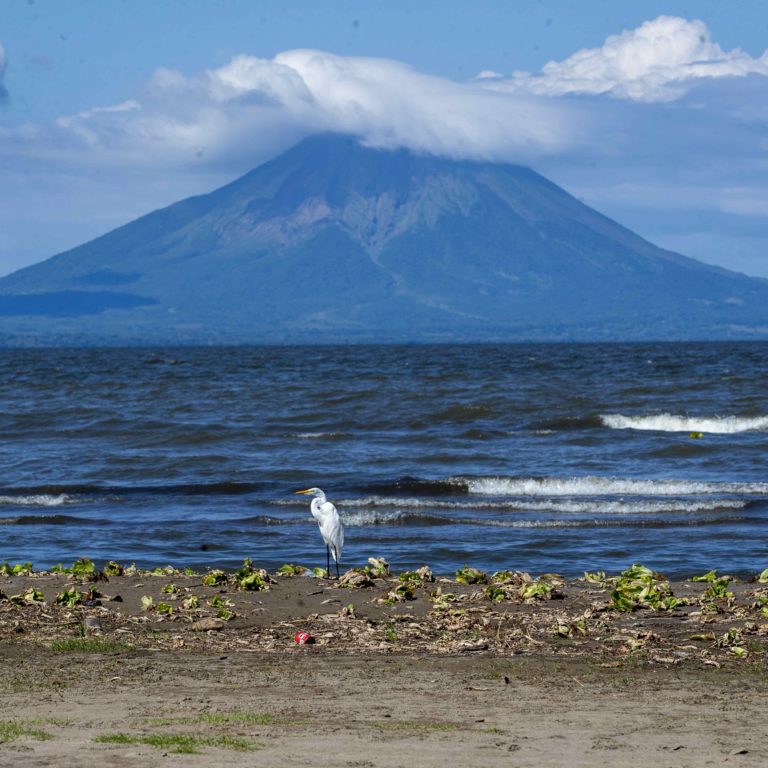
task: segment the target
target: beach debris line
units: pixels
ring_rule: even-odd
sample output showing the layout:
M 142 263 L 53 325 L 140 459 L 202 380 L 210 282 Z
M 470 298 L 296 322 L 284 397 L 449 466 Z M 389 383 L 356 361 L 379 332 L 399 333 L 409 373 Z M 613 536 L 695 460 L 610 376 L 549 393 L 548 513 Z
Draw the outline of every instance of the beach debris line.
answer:
M 277 652 L 296 645 L 296 632 L 308 632 L 320 653 L 394 652 L 447 654 L 484 653 L 505 656 L 516 654 L 596 659 L 611 666 L 626 663 L 670 664 L 695 663 L 716 667 L 747 663 L 764 663 L 768 658 L 768 587 L 762 570 L 746 581 L 712 571 L 675 584 L 654 570 L 638 563 L 611 577 L 600 570 L 572 580 L 551 572 L 537 576 L 521 571 L 498 571 L 490 575 L 476 569 L 460 569 L 468 584 L 453 576 L 437 578 L 426 565 L 416 571 L 393 572 L 385 558 L 370 558 L 366 565 L 348 570 L 340 580 L 324 584 L 265 571 L 247 559 L 241 567 L 204 583 L 206 574 L 168 567 L 146 570 L 130 566 L 109 577 L 111 591 L 119 591 L 124 600 L 73 583 L 71 568 L 45 572 L 6 563 L 0 577 L 0 640 L 49 644 L 60 641 L 66 649 L 105 653 L 129 649 L 235 651 Z M 106 641 L 98 646 L 74 642 L 95 631 Z M 255 590 L 242 582 L 255 575 L 270 588 Z

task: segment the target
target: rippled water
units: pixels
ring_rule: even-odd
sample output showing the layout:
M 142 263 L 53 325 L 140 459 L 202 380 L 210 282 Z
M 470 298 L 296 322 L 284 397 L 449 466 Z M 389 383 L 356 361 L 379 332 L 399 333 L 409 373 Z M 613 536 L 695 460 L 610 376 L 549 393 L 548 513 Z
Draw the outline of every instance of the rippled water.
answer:
M 167 564 L 232 567 L 248 555 L 269 568 L 290 561 L 319 566 L 326 558 L 305 498 L 292 491 L 320 485 L 338 505 L 347 528 L 344 561 L 356 565 L 381 554 L 399 569 L 428 563 L 443 573 L 467 563 L 489 569 L 509 568 L 577 574 L 586 569 L 618 570 L 636 560 L 681 577 L 711 566 L 746 575 L 768 566 L 768 402 L 768 344 L 734 344 L 421 346 L 0 351 L 0 557 L 47 566 L 86 555 L 98 560 L 115 559 L 150 566 Z

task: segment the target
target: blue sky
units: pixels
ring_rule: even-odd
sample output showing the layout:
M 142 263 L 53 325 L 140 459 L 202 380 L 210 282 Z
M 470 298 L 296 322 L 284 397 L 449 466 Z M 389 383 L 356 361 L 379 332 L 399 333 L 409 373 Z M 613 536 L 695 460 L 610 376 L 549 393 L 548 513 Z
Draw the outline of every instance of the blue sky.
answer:
M 7 0 L 0 8 L 0 275 L 85 241 L 159 206 L 215 188 L 317 130 L 349 131 L 375 146 L 408 146 L 420 152 L 528 163 L 588 203 L 664 247 L 750 274 L 768 276 L 768 4 L 761 0 L 733 2 L 631 2 L 592 0 L 577 2 L 412 2 L 370 3 L 168 0 Z

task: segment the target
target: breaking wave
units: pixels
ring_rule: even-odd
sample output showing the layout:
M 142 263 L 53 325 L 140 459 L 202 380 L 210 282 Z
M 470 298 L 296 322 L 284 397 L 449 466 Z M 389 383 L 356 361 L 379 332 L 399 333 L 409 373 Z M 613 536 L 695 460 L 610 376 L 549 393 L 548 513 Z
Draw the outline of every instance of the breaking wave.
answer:
M 673 516 L 668 518 L 632 516 L 600 516 L 601 509 L 582 509 L 571 511 L 591 512 L 593 516 L 577 519 L 560 518 L 556 519 L 507 519 L 495 517 L 459 517 L 414 511 L 394 510 L 390 511 L 372 510 L 356 510 L 352 512 L 342 512 L 342 520 L 346 528 L 385 526 L 411 527 L 468 526 L 535 529 L 618 527 L 667 527 L 683 525 L 704 525 L 732 523 L 739 518 L 729 514 L 695 518 Z M 269 526 L 314 525 L 312 518 L 283 519 L 266 516 L 250 517 L 248 522 L 257 522 Z M 732 509 L 741 509 L 738 505 L 723 504 L 709 508 L 708 512 L 722 512 Z M 646 514 L 656 511 L 673 511 L 645 509 Z M 698 508 L 690 511 L 703 511 Z
M 609 500 L 603 499 L 577 500 L 557 498 L 552 500 L 484 500 L 448 501 L 440 499 L 379 497 L 368 497 L 355 499 L 340 499 L 334 502 L 342 513 L 348 510 L 365 508 L 371 516 L 382 515 L 381 509 L 414 510 L 455 510 L 525 512 L 545 512 L 587 514 L 656 514 L 668 512 L 693 513 L 745 508 L 749 502 L 741 500 L 707 499 L 663 499 Z M 276 505 L 296 504 L 290 501 L 275 500 Z
M 65 494 L 35 494 L 31 495 L 20 495 L 16 496 L 0 495 L 0 505 L 27 506 L 34 506 L 53 507 L 62 505 L 71 501 L 71 498 Z
M 603 425 L 613 429 L 629 429 L 649 431 L 678 432 L 698 432 L 716 434 L 735 434 L 751 431 L 763 431 L 768 430 L 768 416 L 744 417 L 734 416 L 712 417 L 693 417 L 662 413 L 645 416 L 627 416 L 620 414 L 604 414 L 600 416 Z
M 606 495 L 631 496 L 679 496 L 725 494 L 768 495 L 768 483 L 712 483 L 678 480 L 642 480 L 587 476 L 576 478 L 484 478 L 467 480 L 468 491 L 473 494 L 496 496 L 602 496 Z

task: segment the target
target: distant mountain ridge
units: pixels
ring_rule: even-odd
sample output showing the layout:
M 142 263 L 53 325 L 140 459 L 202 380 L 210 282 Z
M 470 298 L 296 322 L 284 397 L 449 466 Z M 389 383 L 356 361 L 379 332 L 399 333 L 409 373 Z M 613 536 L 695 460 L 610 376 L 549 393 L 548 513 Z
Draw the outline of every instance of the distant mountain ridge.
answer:
M 582 203 L 534 171 L 520 166 L 456 160 L 366 148 L 350 137 L 324 135 L 311 138 L 220 189 L 155 211 L 85 244 L 0 279 L 0 344 L 77 343 L 87 344 L 444 341 L 760 338 L 768 337 L 768 282 L 709 266 L 655 246 Z

